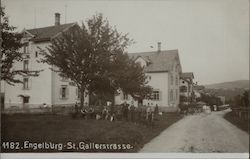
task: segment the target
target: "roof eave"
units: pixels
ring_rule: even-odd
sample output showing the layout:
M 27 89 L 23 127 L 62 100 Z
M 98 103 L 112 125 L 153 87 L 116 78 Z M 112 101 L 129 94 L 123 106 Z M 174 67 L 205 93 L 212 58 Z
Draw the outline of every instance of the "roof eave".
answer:
M 158 70 L 154 71 L 144 71 L 147 73 L 159 73 L 170 72 L 167 70 Z

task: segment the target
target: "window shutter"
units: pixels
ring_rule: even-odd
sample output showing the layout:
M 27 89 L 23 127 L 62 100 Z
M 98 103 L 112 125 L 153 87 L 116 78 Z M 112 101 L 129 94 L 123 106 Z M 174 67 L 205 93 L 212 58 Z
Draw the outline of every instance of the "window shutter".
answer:
M 69 87 L 66 87 L 66 98 L 69 98 Z
M 62 86 L 59 91 L 59 98 L 62 98 Z
M 32 84 L 31 79 L 32 78 L 28 78 L 28 89 L 31 89 Z
M 159 91 L 159 101 L 163 100 L 162 99 L 162 91 Z

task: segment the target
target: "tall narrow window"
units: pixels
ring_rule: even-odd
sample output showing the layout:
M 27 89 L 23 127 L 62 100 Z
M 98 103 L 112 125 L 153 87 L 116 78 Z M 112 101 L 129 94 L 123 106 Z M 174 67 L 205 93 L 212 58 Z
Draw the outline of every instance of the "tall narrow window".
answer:
M 28 88 L 29 82 L 29 80 L 26 76 L 23 80 L 23 89 L 28 89 L 29 87 Z
M 173 101 L 173 97 L 174 99 L 173 94 L 173 90 L 171 90 L 170 93 L 170 101 Z
M 23 70 L 26 71 L 28 71 L 28 67 L 29 61 L 28 60 L 24 60 L 23 66 Z
M 29 53 L 28 50 L 28 43 L 25 43 L 23 47 L 24 49 L 24 51 L 22 52 L 26 53 L 24 54 Z
M 177 101 L 179 96 L 178 89 L 176 89 L 176 90 L 176 99 Z
M 154 100 L 160 100 L 160 92 L 158 91 L 153 91 L 152 96 L 151 94 L 151 99 Z
M 76 93 L 77 99 L 80 99 L 81 93 L 79 89 L 77 87 L 76 89 Z
M 177 87 L 179 83 L 178 79 L 178 75 L 176 75 L 176 79 L 175 83 L 176 81 L 176 85 Z
M 181 86 L 180 88 L 180 92 L 187 92 L 187 87 L 185 86 Z
M 60 95 L 61 99 L 67 99 L 69 91 L 68 93 L 68 90 L 67 85 L 62 85 L 60 89 Z
M 124 93 L 123 94 L 123 100 L 128 100 L 128 95 Z
M 173 85 L 173 81 L 174 81 L 173 75 L 171 75 L 171 85 Z

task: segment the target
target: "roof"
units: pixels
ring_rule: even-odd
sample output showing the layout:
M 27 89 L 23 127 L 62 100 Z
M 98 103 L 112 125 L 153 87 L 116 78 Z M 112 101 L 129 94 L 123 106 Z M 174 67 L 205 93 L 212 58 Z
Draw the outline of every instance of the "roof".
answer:
M 181 78 L 187 78 L 194 79 L 194 77 L 193 72 L 185 72 L 181 74 Z
M 145 69 L 146 72 L 166 72 L 172 70 L 173 65 L 173 61 L 174 63 L 175 59 L 177 59 L 180 65 L 178 53 L 178 50 L 163 50 L 165 51 L 156 52 L 158 51 L 150 52 L 132 53 L 130 53 L 128 54 L 130 58 L 138 59 L 136 58 L 141 57 L 144 59 L 146 59 L 145 61 L 149 63 Z
M 62 32 L 76 24 L 78 23 L 70 23 L 66 24 L 62 24 L 57 26 L 52 26 L 40 28 L 30 29 L 29 29 L 25 31 L 33 35 L 34 36 L 32 40 L 33 41 L 35 42 L 48 41 L 52 38 L 56 36 L 58 34 Z

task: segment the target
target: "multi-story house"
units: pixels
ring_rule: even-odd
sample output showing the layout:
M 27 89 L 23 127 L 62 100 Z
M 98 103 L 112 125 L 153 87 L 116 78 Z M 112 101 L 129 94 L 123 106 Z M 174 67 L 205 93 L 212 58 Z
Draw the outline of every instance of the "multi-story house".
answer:
M 22 43 L 25 44 L 21 50 L 23 52 L 24 60 L 14 64 L 14 69 L 33 70 L 44 70 L 40 72 L 38 77 L 23 76 L 19 76 L 15 77 L 23 81 L 23 83 L 17 84 L 13 86 L 9 85 L 6 83 L 4 84 L 5 90 L 5 109 L 13 106 L 22 108 L 23 107 L 27 107 L 31 108 L 35 107 L 39 107 L 45 103 L 47 105 L 70 105 L 74 103 L 79 100 L 78 90 L 70 80 L 61 77 L 55 72 L 50 69 L 54 66 L 50 66 L 47 64 L 37 62 L 42 57 L 39 53 L 40 49 L 46 50 L 49 45 L 51 45 L 51 40 L 60 36 L 62 32 L 66 32 L 69 28 L 78 27 L 77 23 L 60 24 L 60 14 L 56 12 L 55 17 L 55 25 L 47 27 L 24 30 L 23 33 Z M 85 101 L 88 102 L 88 96 Z
M 195 98 L 193 97 L 195 96 L 194 93 L 194 86 L 193 82 L 194 76 L 192 72 L 186 72 L 181 74 L 180 85 L 180 94 L 181 102 L 185 104 L 190 104 L 188 103 L 194 102 Z
M 145 71 L 149 81 L 148 84 L 153 88 L 153 92 L 150 99 L 144 99 L 141 101 L 137 101 L 133 99 L 130 95 L 126 95 L 120 92 L 120 94 L 115 96 L 115 104 L 121 104 L 125 102 L 129 104 L 134 104 L 135 106 L 142 105 L 146 105 L 154 106 L 158 105 L 161 111 L 177 111 L 180 98 L 179 100 L 179 81 L 182 70 L 178 53 L 178 50 L 170 50 L 162 51 L 160 48 L 160 43 L 158 43 L 158 50 L 153 52 L 131 53 L 128 55 L 132 58 L 137 62 L 140 63 L 141 66 L 145 68 Z

